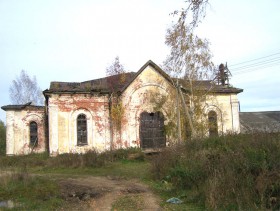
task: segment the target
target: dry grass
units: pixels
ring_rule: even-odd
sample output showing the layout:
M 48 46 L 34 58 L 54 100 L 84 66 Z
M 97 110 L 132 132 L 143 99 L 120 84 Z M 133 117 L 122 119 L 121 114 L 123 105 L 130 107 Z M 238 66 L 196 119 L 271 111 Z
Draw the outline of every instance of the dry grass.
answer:
M 0 184 L 0 201 L 9 202 L 10 206 L 12 204 L 12 208 L 16 210 L 39 210 L 37 209 L 46 210 L 52 210 L 62 205 L 63 202 L 60 198 L 58 186 L 54 181 L 45 179 L 40 177 L 31 176 L 31 175 L 27 173 L 26 169 L 22 169 L 17 171 L 12 171 L 6 172 L 1 175 Z
M 194 140 L 166 149 L 163 153 L 158 155 L 152 162 L 152 171 L 154 178 L 172 184 L 172 191 L 182 192 L 187 201 L 203 204 L 207 209 L 280 209 L 280 134 L 257 133 L 259 134 L 239 135 L 231 135 L 203 140 Z

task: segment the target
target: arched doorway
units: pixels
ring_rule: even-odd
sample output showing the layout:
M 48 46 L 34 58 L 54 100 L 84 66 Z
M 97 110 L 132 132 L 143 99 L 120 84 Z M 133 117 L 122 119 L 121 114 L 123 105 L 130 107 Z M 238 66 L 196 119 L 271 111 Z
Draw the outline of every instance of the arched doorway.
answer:
M 150 113 L 146 112 L 142 112 L 140 116 L 140 138 L 141 142 L 140 144 L 142 149 L 152 148 L 156 148 L 165 147 L 166 145 L 166 138 L 164 130 L 164 117 L 162 113 L 160 112 Z

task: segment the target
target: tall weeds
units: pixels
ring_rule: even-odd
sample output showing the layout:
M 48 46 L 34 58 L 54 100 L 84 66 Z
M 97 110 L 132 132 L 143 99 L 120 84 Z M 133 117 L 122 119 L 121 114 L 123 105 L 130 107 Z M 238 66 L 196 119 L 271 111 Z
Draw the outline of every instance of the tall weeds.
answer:
M 15 209 L 13 210 L 53 210 L 58 207 L 62 204 L 62 199 L 60 199 L 60 194 L 58 185 L 52 180 L 46 179 L 42 177 L 28 175 L 26 168 L 21 169 L 16 171 L 10 171 L 0 174 L 0 201 L 9 201 L 13 205 L 10 207 Z
M 0 156 L 0 167 L 7 168 L 30 168 L 34 167 L 51 168 L 69 168 L 98 167 L 102 167 L 111 162 L 129 159 L 138 160 L 144 160 L 144 153 L 138 148 L 131 148 L 127 149 L 121 149 L 99 153 L 95 150 L 89 151 L 84 154 L 80 154 L 68 153 L 59 155 L 55 157 L 50 157 L 47 153 L 16 156 Z
M 260 134 L 238 135 L 230 135 L 202 140 L 193 140 L 167 149 L 153 159 L 152 164 L 152 173 L 155 179 L 163 180 L 173 185 L 174 190 L 185 193 L 187 201 L 198 202 L 204 204 L 207 209 L 271 209 L 280 209 L 280 134 Z

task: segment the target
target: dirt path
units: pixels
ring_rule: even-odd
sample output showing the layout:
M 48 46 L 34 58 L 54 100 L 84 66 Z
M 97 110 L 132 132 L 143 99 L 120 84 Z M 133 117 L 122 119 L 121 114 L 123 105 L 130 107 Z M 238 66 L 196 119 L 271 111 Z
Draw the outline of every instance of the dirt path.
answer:
M 147 185 L 143 184 L 138 181 L 133 179 L 127 180 L 122 178 L 110 177 L 96 177 L 88 176 L 90 177 L 71 178 L 59 180 L 60 185 L 64 199 L 68 202 L 66 207 L 63 209 L 68 210 L 98 210 L 103 211 L 112 210 L 113 203 L 120 199 L 124 197 L 131 197 L 136 198 L 139 203 L 137 207 L 132 210 L 151 210 L 156 211 L 161 209 L 159 205 L 159 200 L 152 192 Z

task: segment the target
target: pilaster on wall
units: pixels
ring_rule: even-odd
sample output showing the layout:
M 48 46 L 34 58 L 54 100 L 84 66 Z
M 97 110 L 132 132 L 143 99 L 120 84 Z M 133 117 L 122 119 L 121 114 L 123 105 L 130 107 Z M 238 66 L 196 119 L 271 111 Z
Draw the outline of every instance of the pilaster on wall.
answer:
M 240 133 L 240 128 L 239 111 L 239 102 L 235 95 L 234 98 L 233 96 L 231 100 L 232 120 L 232 132 L 236 133 Z
M 58 153 L 58 107 L 54 105 L 50 105 L 52 106 L 49 106 L 49 151 L 51 156 L 56 156 Z
M 9 155 L 14 155 L 14 123 L 14 111 L 7 111 L 6 114 L 6 154 Z

